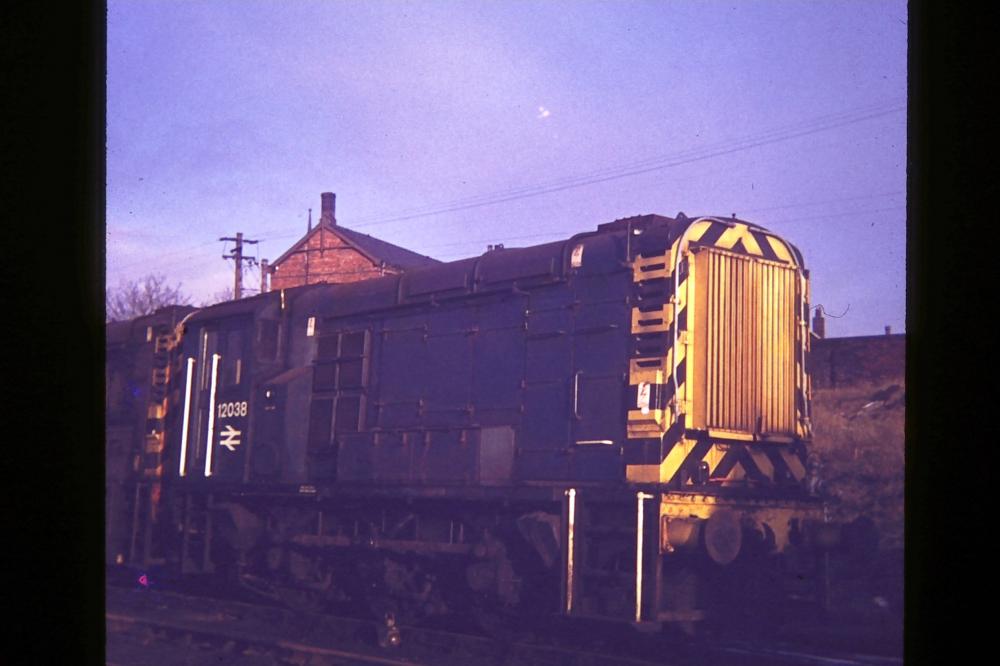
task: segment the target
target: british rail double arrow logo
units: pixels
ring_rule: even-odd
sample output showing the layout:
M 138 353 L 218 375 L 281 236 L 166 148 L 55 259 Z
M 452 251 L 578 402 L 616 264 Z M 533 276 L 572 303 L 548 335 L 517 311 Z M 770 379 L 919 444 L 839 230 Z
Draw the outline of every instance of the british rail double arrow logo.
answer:
M 224 446 L 231 452 L 235 452 L 235 447 L 239 445 L 241 440 L 240 439 L 241 431 L 237 430 L 230 425 L 226 425 L 225 430 L 220 433 L 220 446 Z

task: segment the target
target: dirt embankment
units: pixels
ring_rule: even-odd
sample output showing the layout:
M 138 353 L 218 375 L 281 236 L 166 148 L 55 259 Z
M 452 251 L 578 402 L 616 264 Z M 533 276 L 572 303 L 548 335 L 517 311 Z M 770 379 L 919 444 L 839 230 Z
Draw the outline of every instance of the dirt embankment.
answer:
M 874 383 L 858 383 L 847 387 L 827 388 L 814 391 L 812 411 L 814 439 L 811 457 L 819 464 L 818 474 L 822 480 L 821 493 L 826 498 L 832 521 L 847 523 L 863 516 L 871 520 L 878 532 L 878 551 L 862 558 L 838 557 L 832 564 L 831 606 L 846 612 L 868 616 L 872 613 L 896 616 L 901 612 L 903 588 L 905 380 L 900 378 Z
M 825 493 L 830 499 L 831 517 L 846 522 L 864 514 L 873 520 L 880 533 L 880 548 L 886 550 L 901 548 L 903 544 L 905 385 L 902 379 L 876 384 L 861 384 L 847 387 L 814 391 L 812 416 L 814 433 L 813 453 L 821 466 L 819 471 Z

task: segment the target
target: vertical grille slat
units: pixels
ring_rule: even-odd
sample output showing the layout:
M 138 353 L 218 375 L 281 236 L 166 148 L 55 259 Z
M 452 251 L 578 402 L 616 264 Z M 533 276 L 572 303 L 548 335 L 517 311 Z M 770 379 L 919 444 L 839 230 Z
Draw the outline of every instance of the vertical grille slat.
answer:
M 783 389 L 783 383 L 782 370 L 780 362 L 781 344 L 782 324 L 779 310 L 773 315 L 774 331 L 770 350 L 771 355 L 777 357 L 774 366 L 774 388 L 772 394 L 775 398 L 772 405 L 773 418 L 775 426 L 779 423 L 782 409 L 781 398 L 781 393 Z M 782 287 L 783 285 L 779 275 L 775 275 L 774 286 L 775 302 L 780 303 L 783 298 Z
M 733 399 L 734 417 L 733 421 L 740 429 L 744 429 L 743 416 L 743 401 L 745 385 L 743 374 L 743 361 L 747 351 L 745 342 L 741 334 L 745 332 L 743 326 L 744 294 L 742 277 L 743 277 L 740 263 L 734 263 L 734 280 L 732 293 L 736 307 L 735 325 L 730 334 L 731 340 L 736 341 L 734 358 L 735 362 L 735 369 L 733 387 Z
M 704 270 L 698 274 L 706 280 L 705 297 L 701 316 L 708 318 L 703 350 L 706 363 L 705 410 L 707 427 L 751 433 L 761 430 L 766 433 L 795 434 L 794 394 L 795 342 L 794 316 L 796 304 L 795 269 L 714 250 L 708 250 L 702 262 Z
M 717 368 L 714 366 L 707 366 L 706 403 L 706 409 L 711 413 L 718 401 L 717 396 L 718 387 L 717 374 Z M 708 283 L 707 298 L 708 316 L 713 320 L 717 320 L 718 316 L 718 302 L 715 296 L 716 291 Z M 717 338 L 709 336 L 707 343 L 707 347 L 709 356 L 714 358 L 717 354 Z
M 736 316 L 738 309 L 738 302 L 731 298 L 731 287 L 735 286 L 736 272 L 736 264 L 725 266 L 730 277 L 728 284 L 724 285 L 725 292 L 722 296 L 727 302 L 733 315 L 725 331 L 720 331 L 727 339 L 722 343 L 726 345 L 728 355 L 727 372 L 727 400 L 726 404 L 727 412 L 724 416 L 726 422 L 736 423 L 736 413 L 735 415 L 736 395 L 735 360 L 737 356 L 737 349 L 731 334 L 737 330 L 738 323 Z

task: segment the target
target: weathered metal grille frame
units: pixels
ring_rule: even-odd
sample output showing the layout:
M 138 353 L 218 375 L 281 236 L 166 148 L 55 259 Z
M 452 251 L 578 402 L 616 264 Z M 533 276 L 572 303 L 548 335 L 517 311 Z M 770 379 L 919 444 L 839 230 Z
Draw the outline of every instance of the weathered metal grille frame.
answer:
M 711 248 L 706 248 L 696 253 L 696 272 L 704 284 L 703 299 L 695 316 L 705 319 L 706 338 L 700 348 L 705 370 L 704 399 L 705 409 L 702 427 L 749 434 L 795 436 L 797 432 L 796 402 L 797 384 L 797 344 L 796 317 L 798 300 L 798 272 L 794 267 Z

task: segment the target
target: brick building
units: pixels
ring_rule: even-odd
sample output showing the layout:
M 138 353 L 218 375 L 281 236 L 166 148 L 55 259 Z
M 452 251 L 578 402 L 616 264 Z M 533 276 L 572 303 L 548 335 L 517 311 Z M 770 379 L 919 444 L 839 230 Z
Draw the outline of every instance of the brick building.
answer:
M 321 193 L 321 215 L 318 225 L 310 228 L 305 235 L 266 269 L 272 290 L 317 283 L 340 283 L 353 282 L 405 271 L 409 269 L 441 263 L 434 259 L 338 225 L 335 216 L 335 193 Z
M 810 363 L 810 371 L 813 389 L 834 388 L 869 383 L 883 383 L 889 381 L 903 381 L 905 376 L 906 334 L 887 334 L 883 335 L 836 338 L 813 339 Z

